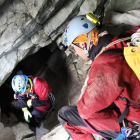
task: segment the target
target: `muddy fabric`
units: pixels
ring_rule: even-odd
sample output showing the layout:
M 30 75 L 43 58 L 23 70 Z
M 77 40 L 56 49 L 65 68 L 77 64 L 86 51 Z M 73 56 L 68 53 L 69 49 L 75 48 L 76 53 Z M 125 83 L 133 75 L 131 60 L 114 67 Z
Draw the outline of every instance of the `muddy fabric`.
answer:
M 87 140 L 94 140 L 94 138 L 92 134 L 93 133 L 94 133 L 83 121 L 79 115 L 78 110 L 77 112 L 77 107 L 75 106 L 64 106 L 66 107 L 62 107 L 60 111 L 58 113 L 58 118 L 60 122 L 72 138 L 76 140 L 86 139 Z M 108 131 L 97 131 L 97 132 L 105 137 L 110 137 L 115 138 L 119 133 L 120 132 Z M 100 118 L 99 119 L 100 121 Z
M 135 74 L 132 70 L 128 65 L 123 56 L 119 54 L 107 53 L 100 55 L 93 61 L 89 74 L 89 78 L 87 82 L 87 87 L 81 98 L 78 102 L 77 105 L 77 109 L 80 117 L 86 120 L 94 129 L 104 133 L 104 135 L 107 135 L 107 132 L 114 132 L 114 134 L 118 134 L 119 131 L 120 133 L 121 128 L 120 124 L 116 122 L 120 116 L 119 112 L 123 112 L 126 106 L 126 101 L 122 100 L 119 96 L 125 97 L 130 100 L 138 104 L 140 104 L 140 97 L 139 99 L 140 91 L 140 86 L 139 81 Z M 65 122 L 64 126 L 70 133 L 75 140 L 82 140 L 89 139 L 87 140 L 92 140 L 95 138 L 92 138 L 90 134 L 94 132 L 88 131 L 89 127 L 82 127 L 73 126 L 66 118 L 66 124 Z M 131 121 L 135 121 L 140 122 L 140 109 L 134 105 L 130 103 L 129 106 L 129 111 L 127 115 L 126 114 L 126 119 L 130 120 Z M 125 42 L 120 42 L 110 47 L 109 49 L 123 49 L 123 47 L 127 46 Z M 112 104 L 115 104 L 119 110 L 119 111 L 109 108 Z M 110 41 L 112 42 L 118 39 L 119 38 L 115 37 Z M 136 30 L 139 27 L 136 27 L 136 28 L 130 31 L 129 33 Z M 112 136 L 111 134 L 108 138 L 112 138 L 116 136 L 116 135 Z M 65 114 L 66 110 L 63 110 L 63 114 Z
M 101 111 L 110 105 L 114 102 L 119 108 L 121 112 L 123 112 L 125 108 L 126 104 L 125 101 L 121 100 L 119 96 L 125 97 L 132 101 L 138 103 L 136 104 L 140 104 L 139 94 L 140 94 L 138 91 L 140 91 L 140 86 L 139 81 L 135 74 L 128 65 L 125 60 L 124 57 L 118 54 L 104 54 L 97 57 L 97 58 L 93 63 L 91 67 L 89 75 L 89 79 L 87 83 L 87 87 L 82 97 L 79 101 L 77 105 L 78 111 L 81 117 L 87 120 L 98 130 L 106 130 L 106 129 L 110 130 L 119 131 L 120 129 L 119 124 L 116 123 L 117 117 L 117 115 L 113 114 L 115 115 L 114 119 L 109 119 L 109 123 L 108 121 L 104 121 L 103 120 L 102 125 L 95 125 L 95 122 L 97 118 L 101 117 L 99 112 Z M 134 106 L 135 105 L 130 105 L 129 112 L 126 117 L 128 120 L 140 122 L 140 109 Z M 124 43 L 126 42 L 122 42 L 114 45 L 109 49 L 116 48 L 120 49 L 127 45 Z M 105 115 L 103 111 L 101 115 Z M 112 41 L 116 39 L 118 38 L 114 38 Z

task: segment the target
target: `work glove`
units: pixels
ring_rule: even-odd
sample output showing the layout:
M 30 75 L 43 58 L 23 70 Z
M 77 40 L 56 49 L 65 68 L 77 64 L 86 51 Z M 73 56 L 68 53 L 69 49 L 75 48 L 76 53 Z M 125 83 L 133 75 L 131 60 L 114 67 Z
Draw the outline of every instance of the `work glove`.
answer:
M 140 46 L 140 29 L 138 29 L 135 34 L 134 32 L 131 36 L 131 43 L 135 46 Z
M 29 118 L 32 118 L 32 116 L 30 112 L 28 111 L 27 107 L 23 107 L 25 108 L 22 108 L 23 114 L 24 112 L 24 117 L 27 122 L 30 122 Z
M 32 100 L 30 98 L 27 102 L 28 107 L 31 108 L 32 104 Z

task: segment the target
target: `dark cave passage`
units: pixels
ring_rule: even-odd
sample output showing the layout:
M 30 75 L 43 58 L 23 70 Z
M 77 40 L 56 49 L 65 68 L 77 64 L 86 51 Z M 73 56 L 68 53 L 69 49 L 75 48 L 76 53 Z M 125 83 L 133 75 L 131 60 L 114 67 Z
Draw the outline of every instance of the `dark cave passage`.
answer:
M 51 52 L 46 48 L 48 47 L 44 47 L 34 54 L 30 55 L 23 60 L 17 65 L 13 71 L 10 76 L 0 88 L 0 94 L 1 92 L 0 99 L 0 104 L 2 113 L 6 114 L 8 118 L 10 116 L 9 112 L 11 112 L 15 114 L 18 119 L 22 116 L 23 116 L 22 111 L 16 110 L 13 108 L 11 108 L 11 102 L 15 99 L 13 98 L 14 92 L 11 86 L 11 82 L 12 78 L 18 71 L 22 70 L 24 74 L 28 76 L 31 75 L 38 77 L 44 78 L 49 84 L 52 88 L 52 91 L 55 96 L 56 101 L 55 106 L 55 110 L 49 114 L 49 115 L 45 121 L 44 119 L 44 127 L 50 130 L 51 129 L 56 125 L 59 123 L 57 119 L 57 113 L 60 108 L 65 105 L 68 105 L 68 95 L 70 88 L 71 78 L 70 73 L 67 66 L 67 58 L 64 52 L 60 51 L 59 49 L 55 49 L 55 51 Z

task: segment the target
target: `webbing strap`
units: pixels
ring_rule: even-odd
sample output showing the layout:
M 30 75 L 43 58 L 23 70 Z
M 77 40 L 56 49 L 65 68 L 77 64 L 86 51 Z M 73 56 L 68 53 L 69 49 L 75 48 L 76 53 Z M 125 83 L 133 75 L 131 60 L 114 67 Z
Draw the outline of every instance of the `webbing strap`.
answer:
M 108 48 L 115 44 L 119 43 L 120 42 L 125 41 L 131 39 L 131 37 L 127 37 L 123 38 L 116 40 L 112 42 L 106 46 L 102 48 L 102 49 L 99 53 L 95 58 L 95 59 L 101 54 Z
M 89 32 L 88 37 L 87 47 L 87 51 L 89 51 L 90 47 L 91 37 L 92 32 Z
M 123 121 L 129 110 L 129 105 L 130 103 L 138 107 L 139 109 L 140 107 L 140 105 L 124 97 L 120 96 L 121 99 L 126 101 L 126 105 L 125 109 L 119 118 L 117 122 L 120 123 Z
M 105 51 L 101 54 L 111 53 L 115 54 L 119 54 L 123 55 L 123 50 L 121 49 L 110 49 Z
M 129 107 L 127 98 L 122 97 L 120 96 L 121 99 L 126 101 L 126 105 L 125 109 L 117 121 L 119 123 L 121 123 L 123 121 L 129 110 Z

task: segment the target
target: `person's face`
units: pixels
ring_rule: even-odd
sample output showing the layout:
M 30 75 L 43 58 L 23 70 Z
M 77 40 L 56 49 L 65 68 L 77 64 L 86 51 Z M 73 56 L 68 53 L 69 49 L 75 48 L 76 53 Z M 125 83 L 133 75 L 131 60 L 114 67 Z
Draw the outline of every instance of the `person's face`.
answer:
M 87 42 L 82 42 L 74 44 L 77 46 L 71 45 L 70 47 L 74 48 L 73 49 L 74 54 L 77 55 L 78 55 L 82 58 L 86 60 L 90 60 L 89 59 L 83 52 L 84 48 L 87 48 Z

